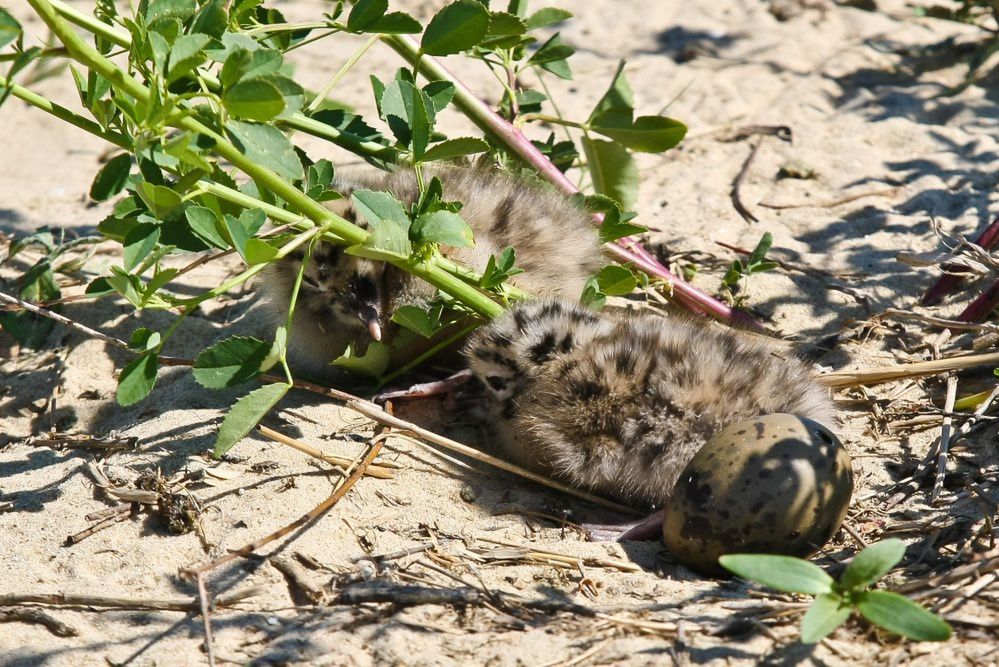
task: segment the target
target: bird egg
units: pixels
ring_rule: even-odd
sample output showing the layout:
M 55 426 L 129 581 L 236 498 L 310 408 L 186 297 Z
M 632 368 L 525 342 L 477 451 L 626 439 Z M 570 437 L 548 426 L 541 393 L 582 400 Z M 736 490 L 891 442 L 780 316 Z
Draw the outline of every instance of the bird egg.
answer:
M 706 443 L 685 468 L 664 511 L 663 535 L 665 544 L 679 562 L 707 574 L 726 574 L 717 559 L 729 553 L 765 553 L 804 557 L 817 551 L 836 533 L 848 509 L 853 489 L 853 475 L 850 457 L 836 436 L 827 428 L 812 420 L 789 414 L 771 414 L 734 423 Z

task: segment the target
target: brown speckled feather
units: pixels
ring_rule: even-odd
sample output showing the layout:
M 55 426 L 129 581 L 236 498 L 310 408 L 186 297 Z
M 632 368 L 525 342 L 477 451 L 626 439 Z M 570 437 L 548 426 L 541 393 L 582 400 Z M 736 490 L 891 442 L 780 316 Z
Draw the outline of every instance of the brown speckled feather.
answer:
M 667 499 L 683 467 L 711 436 L 737 420 L 782 411 L 807 417 L 833 428 L 835 414 L 826 390 L 817 384 L 804 364 L 758 338 L 732 331 L 719 331 L 704 323 L 681 317 L 595 314 L 580 306 L 556 300 L 543 300 L 518 306 L 474 335 L 465 350 L 474 374 L 485 386 L 486 402 L 495 433 L 506 456 L 517 463 L 613 497 L 659 505 Z

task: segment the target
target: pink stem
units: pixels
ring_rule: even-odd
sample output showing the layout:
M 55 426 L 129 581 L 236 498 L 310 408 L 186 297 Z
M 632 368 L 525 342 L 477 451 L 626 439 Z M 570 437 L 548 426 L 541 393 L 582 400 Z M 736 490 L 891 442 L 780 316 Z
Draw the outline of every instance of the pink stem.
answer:
M 474 93 L 436 58 L 423 55 L 418 62 L 422 73 L 432 79 L 449 81 L 455 85 L 455 102 L 475 124 L 488 133 L 496 137 L 534 168 L 544 177 L 568 195 L 580 192 L 571 181 L 546 157 L 541 153 L 519 129 L 504 119 Z M 762 330 L 762 326 L 748 314 L 734 309 L 696 288 L 671 272 L 633 238 L 623 238 L 605 245 L 606 251 L 620 262 L 630 263 L 648 274 L 664 279 L 671 287 L 678 300 L 695 313 L 708 314 L 751 329 Z M 385 41 L 395 50 L 412 62 L 420 49 L 415 39 L 407 35 L 384 37 Z
M 980 322 L 986 319 L 989 314 L 999 305 L 999 280 L 997 280 L 967 307 L 956 319 L 965 322 Z
M 923 306 L 936 304 L 947 294 L 956 290 L 964 279 L 961 274 L 972 273 L 968 268 L 958 264 L 946 263 L 940 266 L 945 273 L 927 290 L 921 300 Z M 978 236 L 974 243 L 986 250 L 990 250 L 999 243 L 999 216 Z

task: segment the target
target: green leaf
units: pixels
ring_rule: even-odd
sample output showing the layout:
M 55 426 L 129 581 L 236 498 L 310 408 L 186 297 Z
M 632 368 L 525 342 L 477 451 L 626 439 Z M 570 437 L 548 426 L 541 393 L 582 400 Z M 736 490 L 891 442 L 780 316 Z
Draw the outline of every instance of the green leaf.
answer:
M 276 248 L 263 239 L 255 238 L 249 238 L 246 242 L 244 248 L 245 257 L 247 264 L 252 265 L 266 263 L 274 259 L 279 251 Z
M 116 395 L 118 404 L 126 407 L 134 404 L 144 399 L 151 391 L 155 385 L 158 365 L 157 355 L 153 353 L 146 353 L 126 365 L 119 377 L 118 387 Z
M 804 615 L 801 625 L 801 643 L 812 644 L 827 636 L 846 621 L 852 611 L 852 607 L 839 595 L 832 593 L 825 593 L 817 596 Z
M 433 81 L 422 88 L 423 92 L 426 93 L 432 104 L 428 106 L 428 110 L 432 110 L 432 116 L 446 108 L 453 98 L 455 93 L 455 88 L 454 84 L 448 81 Z
M 606 124 L 601 123 L 608 120 L 608 116 L 600 116 L 591 125 L 591 129 L 595 132 L 611 138 L 628 148 L 635 151 L 652 153 L 665 151 L 677 145 L 683 138 L 687 131 L 686 126 L 678 121 L 662 116 L 644 116 L 637 118 L 631 126 L 620 127 L 610 123 Z
M 262 365 L 270 350 L 271 344 L 253 337 L 235 336 L 226 339 L 201 352 L 196 359 L 193 368 L 194 379 L 201 385 L 210 389 L 220 389 L 234 386 L 251 380 L 261 372 Z
M 728 570 L 745 579 L 757 582 L 779 591 L 818 595 L 832 592 L 834 580 L 819 567 L 803 559 L 786 556 L 753 554 L 730 554 L 719 557 L 719 563 Z
M 235 47 L 226 60 L 220 73 L 220 80 L 224 87 L 229 87 L 239 81 L 274 75 L 278 74 L 282 63 L 282 56 L 279 51 L 272 49 L 262 49 L 254 42 L 250 42 L 254 45 L 254 49 Z
M 873 590 L 857 595 L 856 606 L 863 616 L 873 623 L 884 629 L 917 641 L 944 641 L 950 638 L 952 630 L 949 624 L 914 601 L 893 591 Z
M 416 333 L 425 338 L 429 338 L 433 335 L 435 328 L 428 313 L 419 307 L 411 305 L 406 305 L 400 307 L 393 315 L 391 320 L 396 323 Z
M 354 356 L 350 347 L 344 355 L 334 360 L 331 365 L 353 372 L 376 378 L 381 377 L 388 367 L 390 360 L 390 351 L 387 346 L 379 342 L 371 342 L 363 356 Z
M 300 180 L 304 174 L 302 164 L 288 138 L 277 128 L 273 126 L 231 120 L 225 124 L 227 131 L 240 150 L 250 159 L 272 170 L 280 176 L 290 180 Z
M 375 226 L 363 244 L 351 246 L 346 249 L 347 254 L 380 260 L 407 259 L 412 253 L 412 246 L 409 239 L 409 226 L 408 221 L 402 222 L 395 220 L 383 220 L 379 225 Z
M 437 210 L 420 215 L 413 223 L 410 234 L 417 243 L 435 242 L 454 247 L 471 247 L 473 243 L 472 231 L 468 224 L 457 214 L 446 210 Z
M 143 307 L 151 307 L 159 305 L 155 302 L 160 298 L 156 295 L 157 291 L 174 279 L 178 274 L 180 270 L 176 268 L 166 268 L 156 271 L 152 279 L 149 281 L 143 294 L 141 305 Z
M 290 389 L 291 385 L 284 383 L 276 383 L 261 387 L 240 398 L 226 415 L 220 428 L 213 452 L 215 457 L 220 457 L 246 436 L 267 413 Z
M 195 17 L 192 23 L 190 33 L 204 33 L 216 39 L 220 39 L 226 31 L 227 25 L 227 15 L 224 4 L 224 0 L 209 0 L 202 8 Z
M 390 193 L 367 190 L 357 190 L 352 194 L 351 198 L 357 210 L 373 227 L 385 220 L 393 220 L 399 222 L 408 222 L 409 218 L 403 204 Z
M 190 206 L 185 209 L 185 216 L 193 233 L 208 244 L 219 249 L 227 249 L 231 246 L 221 231 L 221 222 L 216 214 L 210 209 L 199 206 Z
M 602 213 L 604 217 L 603 221 L 598 230 L 601 242 L 605 243 L 613 241 L 623 237 L 644 233 L 648 229 L 622 220 L 622 212 L 618 203 L 605 195 L 588 195 L 584 201 L 587 209 L 594 212 Z
M 497 287 L 504 282 L 510 277 L 523 272 L 523 270 L 515 267 L 515 252 L 513 247 L 506 247 L 497 260 L 496 256 L 490 256 L 485 269 L 480 280 L 480 287 L 487 289 L 491 289 Z
M 389 34 L 412 34 L 419 33 L 422 29 L 420 23 L 410 15 L 403 12 L 390 12 L 367 26 L 363 32 Z
M 273 75 L 264 79 L 276 87 L 282 96 L 284 103 L 284 110 L 279 114 L 277 118 L 286 119 L 300 111 L 305 102 L 305 91 L 300 85 L 288 77 Z
M 266 221 L 266 215 L 258 209 L 246 209 L 236 218 L 230 215 L 225 215 L 223 221 L 224 227 L 230 236 L 233 246 L 241 256 L 248 264 L 252 264 L 248 256 L 247 247 L 248 241 L 252 239 Z
M 512 14 L 504 12 L 491 12 L 489 16 L 489 22 L 488 35 L 493 36 L 516 36 L 524 34 L 527 29 L 526 25 L 523 19 Z
M 145 327 L 140 327 L 133 331 L 130 337 L 128 345 L 131 349 L 141 352 L 150 352 L 160 345 L 161 339 L 161 333 L 151 330 Z
M 556 33 L 543 44 L 528 60 L 528 64 L 538 66 L 564 79 L 571 79 L 571 71 L 566 61 L 576 50 L 562 42 L 560 34 Z
M 572 14 L 566 10 L 553 7 L 547 7 L 541 9 L 534 13 L 525 20 L 527 30 L 532 30 L 549 25 L 561 22 L 572 17 Z
M 388 0 L 358 0 L 351 10 L 347 22 L 347 30 L 354 32 L 359 32 L 383 16 L 386 12 L 388 8 Z
M 285 101 L 281 93 L 275 85 L 266 79 L 256 78 L 257 79 L 241 80 L 226 90 L 222 98 L 223 103 L 227 109 L 234 117 L 247 120 L 267 121 L 272 119 L 285 110 Z
M 122 153 L 108 160 L 106 164 L 100 169 L 91 186 L 89 193 L 90 198 L 95 201 L 105 201 L 123 190 L 127 182 L 132 163 L 131 156 L 127 153 Z
M 208 58 L 203 51 L 210 41 L 210 36 L 203 34 L 190 34 L 179 37 L 174 43 L 169 54 L 168 74 L 167 78 L 169 82 L 173 82 L 187 74 L 204 62 Z
M 433 104 L 426 93 L 417 88 L 408 81 L 396 79 L 387 86 L 381 98 L 380 106 L 382 114 L 396 138 L 403 144 L 409 146 L 417 160 L 423 154 L 429 142 L 433 128 Z
M 421 42 L 421 50 L 428 55 L 443 56 L 473 48 L 485 38 L 489 27 L 489 13 L 483 5 L 473 0 L 458 0 L 446 6 L 433 17 L 425 29 Z
M 880 579 L 901 561 L 906 549 L 904 542 L 895 538 L 880 541 L 867 547 L 857 554 L 844 572 L 840 579 L 840 587 L 844 590 L 854 590 L 865 589 Z
M 595 191 L 611 198 L 620 204 L 623 209 L 631 209 L 637 200 L 639 176 L 637 166 L 633 158 L 624 147 L 612 142 L 583 137 L 582 142 L 587 159 Z
M 625 61 L 621 59 L 607 90 L 598 102 L 588 119 L 588 123 L 592 123 L 602 116 L 610 117 L 612 113 L 618 117 L 626 116 L 624 122 L 625 126 L 630 126 L 634 103 L 632 90 L 624 73 Z
M 601 310 L 606 304 L 606 295 L 600 291 L 595 278 L 591 277 L 586 283 L 582 294 L 579 301 L 585 306 L 593 310 Z
M 472 137 L 462 137 L 443 141 L 432 146 L 423 154 L 422 161 L 427 162 L 450 159 L 483 152 L 487 151 L 489 147 L 487 143 L 481 139 Z
M 13 18 L 6 10 L 0 7 L 0 49 L 16 39 L 22 34 L 23 30 L 18 21 Z
M 195 14 L 197 8 L 195 0 L 150 0 L 146 6 L 145 16 L 147 23 L 151 23 L 156 20 L 166 18 L 172 18 L 183 21 Z
M 154 217 L 160 220 L 164 219 L 175 209 L 181 205 L 182 201 L 181 196 L 167 186 L 156 185 L 143 180 L 136 188 L 136 192 L 145 204 Z
M 620 295 L 627 294 L 633 291 L 637 285 L 637 281 L 631 271 L 623 267 L 615 265 L 609 265 L 600 270 L 596 276 L 598 286 L 601 292 L 607 295 Z
M 765 232 L 752 253 L 748 261 L 750 265 L 758 264 L 762 262 L 772 246 L 773 238 L 771 232 Z
M 273 342 L 266 356 L 260 363 L 259 372 L 265 372 L 278 363 L 285 354 L 287 350 L 287 344 L 288 332 L 286 326 L 283 324 L 276 328 Z
M 138 277 L 128 273 L 121 268 L 116 266 L 111 266 L 111 275 L 106 277 L 106 283 L 127 300 L 131 304 L 137 308 L 141 308 L 143 304 L 141 293 L 142 286 L 141 281 Z
M 124 239 L 124 267 L 130 272 L 143 261 L 156 245 L 160 237 L 161 230 L 159 225 L 151 223 L 140 223 L 129 230 Z

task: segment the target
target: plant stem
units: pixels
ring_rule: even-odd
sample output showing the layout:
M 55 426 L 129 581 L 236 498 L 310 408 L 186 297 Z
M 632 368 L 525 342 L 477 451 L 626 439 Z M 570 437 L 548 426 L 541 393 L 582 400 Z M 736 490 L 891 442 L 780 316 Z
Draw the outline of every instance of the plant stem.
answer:
M 578 190 L 530 141 L 520 130 L 505 120 L 487 104 L 476 96 L 435 57 L 425 56 L 419 59 L 419 70 L 427 79 L 450 81 L 455 87 L 454 100 L 459 109 L 482 130 L 506 146 L 558 188 L 568 194 L 575 194 Z M 621 263 L 629 263 L 649 274 L 664 279 L 672 288 L 676 296 L 689 308 L 699 313 L 708 313 L 725 320 L 755 329 L 762 328 L 753 318 L 724 304 L 695 288 L 673 274 L 639 244 L 629 237 L 605 245 L 606 251 Z M 417 43 L 408 35 L 383 35 L 383 41 L 410 63 L 416 62 L 420 52 Z
M 222 135 L 192 117 L 178 117 L 171 122 L 172 127 L 208 137 L 214 142 L 214 151 L 326 231 L 332 231 L 339 239 L 352 244 L 362 244 L 368 236 L 368 232 L 352 224 L 310 198 L 274 172 L 250 159 Z M 148 89 L 86 43 L 54 10 L 50 0 L 27 0 L 36 12 L 62 42 L 74 59 L 103 76 L 119 88 L 142 102 L 148 102 L 150 94 Z M 502 313 L 503 308 L 478 289 L 451 275 L 432 263 L 407 259 L 390 261 L 394 265 L 425 280 L 490 319 Z M 221 293 L 217 288 L 207 293 L 216 296 Z M 250 271 L 257 272 L 263 267 L 251 267 Z
M 333 89 L 342 79 L 346 74 L 381 37 L 377 34 L 372 34 L 361 46 L 343 65 L 315 97 L 305 109 L 305 113 L 308 114 L 315 112 L 322 104 Z
M 70 124 L 86 131 L 124 149 L 131 149 L 131 141 L 123 135 L 111 131 L 105 130 L 96 122 L 79 115 L 69 109 L 57 104 L 38 94 L 18 84 L 11 82 L 4 77 L 0 76 L 0 89 L 9 88 L 14 96 Z
M 524 122 L 537 121 L 585 130 L 589 129 L 589 126 L 584 123 L 573 121 L 556 116 L 538 113 L 520 115 L 519 120 Z

